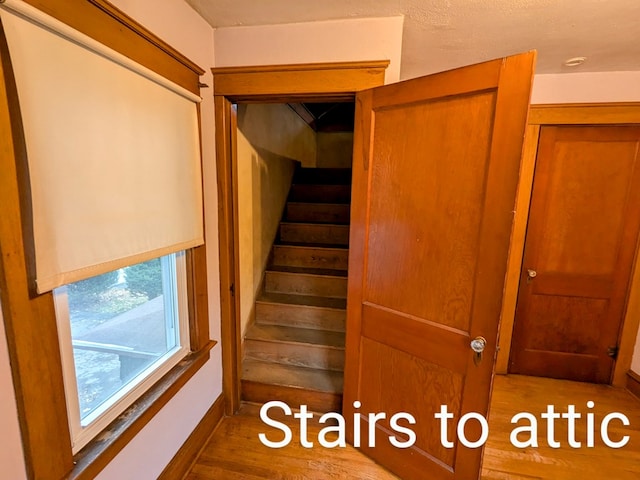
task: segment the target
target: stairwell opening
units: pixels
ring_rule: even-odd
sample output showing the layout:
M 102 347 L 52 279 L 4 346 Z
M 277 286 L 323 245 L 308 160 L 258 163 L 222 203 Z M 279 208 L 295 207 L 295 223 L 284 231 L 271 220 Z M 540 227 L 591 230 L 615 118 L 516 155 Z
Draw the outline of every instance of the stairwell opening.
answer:
M 244 401 L 262 403 L 272 400 L 282 400 L 294 407 L 303 404 L 318 412 L 341 411 L 343 381 L 351 178 L 351 162 L 353 143 L 354 102 L 318 103 L 267 104 L 237 103 L 237 125 L 236 140 L 239 253 L 239 286 L 242 345 L 241 396 Z

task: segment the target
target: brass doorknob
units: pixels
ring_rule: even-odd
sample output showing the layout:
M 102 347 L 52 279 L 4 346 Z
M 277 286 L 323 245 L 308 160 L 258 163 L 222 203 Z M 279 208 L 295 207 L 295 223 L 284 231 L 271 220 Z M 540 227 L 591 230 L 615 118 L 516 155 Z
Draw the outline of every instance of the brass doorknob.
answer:
M 535 278 L 537 276 L 537 272 L 536 271 L 532 269 L 528 269 L 527 272 L 528 277 L 531 278 Z

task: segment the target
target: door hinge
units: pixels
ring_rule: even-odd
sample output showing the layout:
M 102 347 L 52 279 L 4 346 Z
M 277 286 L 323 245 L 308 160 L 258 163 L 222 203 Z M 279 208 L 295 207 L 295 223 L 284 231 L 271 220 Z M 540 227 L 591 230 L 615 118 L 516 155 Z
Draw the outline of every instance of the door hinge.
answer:
M 235 296 L 235 285 L 233 282 L 230 286 L 230 292 L 232 296 Z
M 617 359 L 619 348 L 618 346 L 611 346 L 607 348 L 607 355 L 614 359 Z

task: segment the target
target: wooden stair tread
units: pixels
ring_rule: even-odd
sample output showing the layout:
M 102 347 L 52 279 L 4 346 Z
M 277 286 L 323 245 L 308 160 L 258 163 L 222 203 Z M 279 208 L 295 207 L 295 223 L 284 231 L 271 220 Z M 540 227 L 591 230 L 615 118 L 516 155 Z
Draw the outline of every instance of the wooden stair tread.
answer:
M 317 268 L 341 270 L 348 270 L 348 256 L 349 252 L 347 248 L 340 248 L 314 247 L 306 245 L 283 245 L 273 244 L 272 251 L 271 265 L 298 267 Z
M 297 274 L 339 277 L 347 277 L 347 272 L 346 270 L 303 267 L 291 266 L 273 265 L 267 268 L 266 272 L 273 272 Z
M 347 246 L 349 242 L 349 236 L 350 228 L 348 224 L 325 223 L 292 222 L 282 221 L 280 224 L 278 239 L 282 242 L 305 243 L 320 243 Z
M 311 345 L 337 349 L 344 349 L 345 343 L 345 334 L 340 332 L 276 325 L 270 325 L 254 324 L 248 327 L 245 337 L 245 341 L 251 340 L 255 340 L 284 343 L 290 343 Z
M 284 219 L 288 222 L 293 222 L 348 225 L 350 221 L 350 205 L 345 203 L 327 203 L 288 201 L 286 205 Z
M 328 252 L 334 251 L 339 253 L 348 252 L 348 247 L 343 246 L 328 244 L 315 244 L 301 243 L 292 242 L 288 243 L 274 243 L 273 247 L 285 247 L 291 249 L 312 249 L 325 250 Z
M 243 360 L 243 367 L 242 380 L 273 385 L 278 385 L 309 390 L 333 393 L 342 393 L 343 387 L 343 376 L 342 372 L 279 364 L 250 359 Z
M 322 207 L 337 207 L 350 208 L 350 204 L 348 203 L 323 202 L 314 201 L 303 201 L 295 200 L 286 202 L 291 205 L 302 206 L 307 206 L 311 207 L 315 206 Z
M 338 309 L 342 310 L 346 309 L 346 299 L 342 298 L 290 294 L 267 292 L 263 292 L 256 301 L 258 303 L 264 303 L 305 306 L 323 308 Z
M 338 244 L 318 243 L 295 242 L 281 241 L 276 241 L 273 246 L 280 247 L 288 247 L 311 248 L 318 248 L 322 249 L 344 251 L 349 252 L 349 247 L 345 245 Z
M 314 222 L 299 222 L 283 221 L 279 223 L 282 225 L 293 226 L 304 227 L 302 226 L 319 227 L 327 227 L 325 228 L 335 227 L 341 229 L 348 228 L 349 224 L 330 223 Z
M 255 322 L 246 329 L 241 389 L 243 398 L 249 401 L 264 402 L 276 398 L 307 404 L 319 411 L 338 411 L 341 405 L 343 382 L 349 230 L 351 169 L 300 169 L 296 171 L 269 265 L 266 270 L 262 292 L 255 301 Z

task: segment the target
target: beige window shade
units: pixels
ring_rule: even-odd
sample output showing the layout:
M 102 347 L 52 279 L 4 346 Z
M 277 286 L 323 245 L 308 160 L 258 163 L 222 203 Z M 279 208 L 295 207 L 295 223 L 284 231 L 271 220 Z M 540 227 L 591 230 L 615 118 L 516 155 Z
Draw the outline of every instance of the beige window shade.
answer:
M 8 0 L 4 6 L 16 6 L 22 11 L 0 8 L 2 24 L 6 35 L 17 88 L 27 150 L 31 193 L 37 290 L 41 292 L 125 266 L 203 244 L 201 176 L 197 97 L 189 92 L 81 34 L 19 2 Z

